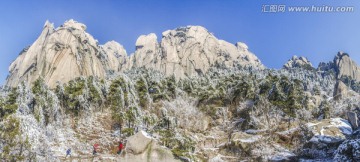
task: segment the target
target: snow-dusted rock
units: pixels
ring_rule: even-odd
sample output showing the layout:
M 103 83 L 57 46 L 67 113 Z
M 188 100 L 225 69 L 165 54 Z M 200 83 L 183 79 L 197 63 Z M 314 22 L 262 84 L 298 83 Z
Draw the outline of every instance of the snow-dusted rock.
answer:
M 339 118 L 333 118 L 331 119 L 325 119 L 315 123 L 308 123 L 307 125 L 312 131 L 314 135 L 311 139 L 310 142 L 317 143 L 323 143 L 327 144 L 336 143 L 340 142 L 346 139 L 346 136 L 348 136 L 352 134 L 352 129 L 350 123 L 349 124 L 346 120 Z
M 126 151 L 130 153 L 137 154 L 143 153 L 146 149 L 149 144 L 153 141 L 153 139 L 147 135 L 147 133 L 143 131 L 139 131 L 138 133 L 132 136 L 127 139 L 126 147 Z
M 105 62 L 105 65 L 107 62 L 108 66 L 108 70 L 119 71 L 126 62 L 127 58 L 127 53 L 123 46 L 117 42 L 115 41 L 110 41 L 104 44 L 105 45 L 100 46 L 101 48 L 104 52 L 105 55 L 106 53 L 107 58 Z
M 20 82 L 25 81 L 25 83 L 30 84 L 41 76 L 50 87 L 54 88 L 57 82 L 65 83 L 79 76 L 96 76 L 102 78 L 106 76 L 107 69 L 116 69 L 117 65 L 115 58 L 111 56 L 114 51 L 121 51 L 117 54 L 126 55 L 120 45 L 113 43 L 104 46 L 106 51 L 111 51 L 111 54 L 105 54 L 98 51 L 101 51 L 96 40 L 89 34 L 85 32 L 86 26 L 73 20 L 69 20 L 64 23 L 65 24 L 55 29 L 54 30 L 54 25 L 47 21 L 45 24 L 42 32 L 38 38 L 28 49 L 24 50 L 18 58 L 10 65 L 9 70 L 10 73 L 7 79 L 6 85 L 11 86 L 17 86 Z M 114 47 L 114 50 L 108 50 L 108 47 Z
M 284 162 L 297 161 L 297 157 L 294 153 L 290 152 L 280 152 L 276 154 L 269 159 L 270 162 Z
M 264 68 L 259 59 L 249 51 L 246 44 L 239 42 L 234 45 L 225 41 L 218 39 L 204 28 L 200 26 L 193 26 L 183 27 L 163 32 L 162 39 L 158 44 L 157 37 L 154 33 L 140 36 L 136 42 L 136 50 L 133 55 L 127 56 L 125 49 L 121 45 L 114 41 L 107 42 L 106 44 L 99 46 L 97 41 L 91 35 L 86 32 L 86 25 L 73 20 L 69 20 L 59 27 L 55 29 L 53 24 L 46 22 L 43 30 L 39 37 L 29 48 L 25 48 L 14 62 L 10 65 L 9 70 L 10 73 L 5 84 L 12 87 L 23 81 L 30 84 L 41 76 L 49 86 L 53 88 L 57 82 L 65 83 L 79 76 L 96 76 L 102 78 L 106 78 L 107 74 L 119 71 L 125 71 L 132 68 L 141 67 L 158 70 L 168 76 L 174 74 L 177 79 L 189 76 L 197 76 L 206 73 L 210 67 L 215 66 L 227 67 L 246 66 L 250 66 L 261 69 Z
M 338 53 L 334 59 L 335 69 L 337 73 L 337 77 L 340 78 L 343 76 L 347 76 L 357 81 L 360 81 L 360 68 L 356 63 L 356 62 L 352 60 L 348 54 L 343 52 L 338 52 Z
M 334 99 L 338 99 L 337 100 L 339 99 L 344 98 L 347 96 L 348 89 L 347 87 L 342 81 L 338 80 L 335 85 L 334 89 L 334 93 L 333 95 Z
M 210 67 L 215 65 L 228 67 L 241 66 L 250 66 L 258 68 L 264 68 L 259 59 L 255 55 L 248 51 L 248 47 L 243 43 L 231 44 L 225 41 L 218 39 L 204 28 L 200 26 L 188 26 L 175 29 L 176 30 L 169 30 L 162 33 L 162 39 L 160 43 L 157 43 L 157 38 L 155 34 L 143 35 L 139 37 L 136 43 L 136 49 L 131 63 L 129 63 L 134 65 L 127 67 L 141 67 L 150 68 L 161 71 L 168 76 L 174 74 L 176 78 L 183 78 L 187 76 L 197 76 L 206 73 Z
M 222 158 L 222 157 L 219 153 L 218 155 L 209 160 L 209 162 L 225 162 Z
M 352 140 L 348 140 L 342 143 L 338 148 L 335 153 L 334 160 L 340 162 L 345 162 L 360 161 L 360 139 L 356 139 Z
M 355 130 L 357 129 L 359 125 L 358 124 L 358 118 L 356 113 L 354 112 L 347 112 L 347 114 L 348 120 L 354 130 Z
M 160 49 L 159 45 L 157 41 L 157 36 L 153 33 L 146 35 L 142 35 L 137 39 L 136 44 L 136 50 L 134 54 L 134 61 L 128 63 L 133 64 L 129 66 L 131 67 L 143 67 L 148 68 L 159 69 L 160 68 L 161 58 L 159 51 Z
M 247 151 L 252 148 L 251 147 L 251 146 L 259 141 L 263 137 L 260 135 L 250 135 L 246 133 L 240 132 L 234 132 L 231 137 L 231 141 L 235 146 L 239 146 L 242 149 L 246 151 Z
M 127 161 L 163 161 L 165 162 L 180 161 L 176 159 L 175 158 L 170 150 L 166 148 L 162 147 L 157 144 L 156 140 L 149 136 L 146 132 L 142 131 L 140 131 L 134 135 L 127 138 L 127 141 L 125 150 L 126 154 L 124 158 Z
M 312 66 L 311 62 L 307 60 L 307 58 L 300 56 L 302 57 L 298 57 L 295 55 L 286 63 L 285 63 L 283 67 L 286 69 L 297 68 L 307 68 L 312 67 Z

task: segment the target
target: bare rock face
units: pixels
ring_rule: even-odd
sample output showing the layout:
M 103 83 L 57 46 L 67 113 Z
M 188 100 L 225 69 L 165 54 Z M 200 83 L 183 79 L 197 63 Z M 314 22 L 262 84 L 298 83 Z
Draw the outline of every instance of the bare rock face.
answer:
M 296 68 L 311 68 L 312 66 L 311 62 L 306 58 L 301 56 L 302 57 L 297 57 L 296 55 L 294 56 L 285 64 L 284 64 L 283 68 L 287 69 Z
M 358 139 L 352 139 L 344 142 L 339 146 L 334 154 L 335 154 L 334 159 L 334 161 L 360 161 L 360 151 L 359 153 L 360 147 L 360 140 Z
M 10 65 L 9 70 L 10 73 L 7 79 L 6 86 L 16 86 L 23 81 L 27 84 L 30 84 L 41 76 L 50 87 L 55 87 L 57 82 L 65 83 L 79 76 L 97 76 L 102 78 L 105 77 L 108 70 L 116 70 L 120 68 L 118 64 L 122 61 L 121 57 L 126 55 L 126 53 L 122 46 L 114 42 L 110 42 L 101 47 L 100 47 L 95 39 L 89 34 L 85 32 L 86 26 L 73 20 L 66 21 L 62 26 L 55 29 L 53 24 L 46 22 L 42 32 L 38 38 L 29 48 L 24 50 L 16 60 Z
M 10 65 L 9 70 L 10 73 L 7 79 L 6 85 L 13 87 L 24 81 L 28 85 L 41 77 L 52 89 L 56 86 L 57 82 L 64 83 L 81 76 L 95 76 L 105 78 L 109 74 L 134 68 L 142 67 L 157 70 L 168 76 L 173 74 L 177 79 L 181 78 L 201 75 L 207 72 L 210 67 L 214 66 L 228 68 L 242 66 L 250 66 L 256 68 L 263 69 L 264 67 L 256 56 L 249 51 L 246 44 L 239 42 L 234 45 L 222 40 L 219 40 L 204 28 L 200 26 L 189 26 L 163 32 L 162 37 L 162 41 L 159 43 L 155 34 L 144 35 L 140 36 L 136 42 L 136 52 L 128 57 L 126 51 L 118 42 L 110 41 L 103 45 L 98 45 L 98 43 L 91 35 L 86 32 L 86 26 L 73 20 L 69 20 L 59 27 L 55 29 L 53 24 L 46 22 L 43 31 L 37 40 L 29 47 L 24 49 L 15 61 Z
M 336 99 L 337 100 L 343 98 L 347 96 L 348 89 L 347 87 L 342 81 L 338 80 L 335 85 L 334 94 L 333 93 L 334 99 Z
M 160 67 L 160 60 L 158 59 L 162 59 L 158 56 L 160 53 L 160 49 L 159 45 L 157 41 L 157 36 L 153 33 L 146 35 L 142 35 L 137 39 L 136 44 L 136 49 L 133 60 L 134 65 L 130 65 L 130 67 L 141 67 L 159 69 Z
M 126 62 L 127 58 L 127 53 L 123 46 L 117 42 L 115 41 L 110 41 L 100 46 L 101 49 L 107 58 L 105 59 L 105 63 L 107 63 L 107 65 L 108 69 L 114 71 L 114 72 L 119 71 Z
M 326 143 L 337 143 L 337 142 L 345 140 L 347 135 L 351 135 L 352 131 L 352 128 L 350 124 L 346 120 L 339 118 L 332 118 L 330 119 L 325 119 L 315 123 L 308 123 L 307 125 L 314 135 L 310 141 L 310 142 L 317 143 L 321 142 Z
M 360 80 L 360 67 L 355 63 L 357 62 L 353 61 L 347 53 L 339 52 L 334 59 L 335 69 L 335 70 L 337 74 L 337 78 L 342 78 L 340 77 L 347 76 L 352 78 L 350 79 L 353 79 L 359 82 Z
M 354 130 L 355 130 L 357 129 L 359 125 L 358 126 L 358 121 L 357 114 L 354 112 L 347 112 L 347 114 L 348 120 Z
M 124 159 L 126 161 L 142 162 L 143 161 L 153 161 L 176 162 L 181 161 L 176 159 L 170 150 L 164 147 L 159 146 L 156 141 L 156 140 L 150 137 L 146 132 L 142 131 L 141 131 L 130 137 L 127 140 L 125 152 L 126 152 Z
M 248 51 L 248 47 L 243 43 L 237 43 L 234 45 L 222 40 L 218 40 L 214 35 L 209 32 L 204 28 L 200 26 L 188 26 L 166 31 L 162 33 L 162 39 L 160 43 L 157 42 L 157 38 L 155 34 L 143 35 L 139 37 L 136 43 L 136 50 L 133 56 L 129 58 L 131 65 L 127 68 L 138 67 L 152 68 L 158 70 L 169 76 L 174 74 L 176 78 L 181 78 L 201 75 L 207 72 L 208 69 L 212 66 L 222 66 L 226 67 L 245 66 L 251 66 L 257 68 L 264 68 L 259 59 L 255 55 Z

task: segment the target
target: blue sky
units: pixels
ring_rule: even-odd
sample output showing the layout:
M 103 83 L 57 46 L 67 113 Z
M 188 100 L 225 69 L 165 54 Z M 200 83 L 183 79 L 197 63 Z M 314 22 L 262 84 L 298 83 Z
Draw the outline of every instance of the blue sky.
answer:
M 360 64 L 360 0 L 354 0 L 243 0 L 211 0 L 205 1 L 177 0 L 152 0 L 112 1 L 106 0 L 100 1 L 82 0 L 72 1 L 7 1 L 0 1 L 0 83 L 3 83 L 8 73 L 8 67 L 23 48 L 33 43 L 39 35 L 46 20 L 54 23 L 56 27 L 61 25 L 65 20 L 74 19 L 87 25 L 87 32 L 94 36 L 102 44 L 113 39 L 123 45 L 130 54 L 135 48 L 134 44 L 139 35 L 154 32 L 160 38 L 163 31 L 189 25 L 200 25 L 206 28 L 218 38 L 233 43 L 240 41 L 245 42 L 267 67 L 274 68 L 280 68 L 293 55 L 306 56 L 316 67 L 320 61 L 331 61 L 338 50 L 348 52 L 353 59 Z M 262 6 L 270 4 L 290 6 L 309 6 L 313 5 L 320 6 L 324 5 L 331 6 L 354 6 L 354 12 L 348 13 L 307 13 L 303 12 L 265 13 L 261 12 Z

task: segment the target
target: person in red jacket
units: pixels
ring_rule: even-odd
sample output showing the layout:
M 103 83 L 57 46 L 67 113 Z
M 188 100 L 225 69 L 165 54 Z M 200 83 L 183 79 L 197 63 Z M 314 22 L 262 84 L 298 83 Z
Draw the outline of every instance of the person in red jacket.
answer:
M 96 155 L 97 154 L 97 150 L 99 145 L 97 143 L 93 145 L 93 155 Z
M 120 155 L 122 151 L 124 146 L 123 147 L 123 143 L 124 142 L 120 141 L 118 146 L 118 150 L 117 154 L 119 154 Z

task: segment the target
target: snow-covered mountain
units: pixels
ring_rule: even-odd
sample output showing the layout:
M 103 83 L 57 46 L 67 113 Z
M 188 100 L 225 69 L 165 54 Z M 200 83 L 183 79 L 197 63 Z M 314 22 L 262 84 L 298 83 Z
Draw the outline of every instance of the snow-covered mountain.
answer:
M 239 42 L 235 45 L 218 39 L 203 27 L 197 26 L 182 27 L 163 32 L 159 43 L 155 34 L 141 35 L 135 43 L 136 51 L 129 55 L 120 43 L 110 41 L 101 46 L 86 30 L 86 25 L 70 19 L 57 29 L 47 21 L 38 39 L 29 47 L 24 49 L 8 69 L 10 73 L 5 86 L 0 89 L 0 158 L 6 161 L 131 161 L 282 161 L 316 160 L 354 161 L 360 159 L 356 150 L 360 147 L 358 117 L 360 110 L 360 97 L 359 66 L 345 53 L 339 52 L 330 63 L 320 63 L 316 69 L 306 57 L 293 57 L 279 70 L 266 68 L 244 43 Z M 125 145 L 122 155 L 117 155 L 117 149 L 121 139 Z M 98 156 L 91 155 L 95 144 L 99 146 Z M 72 148 L 72 157 L 65 157 L 68 148 Z

